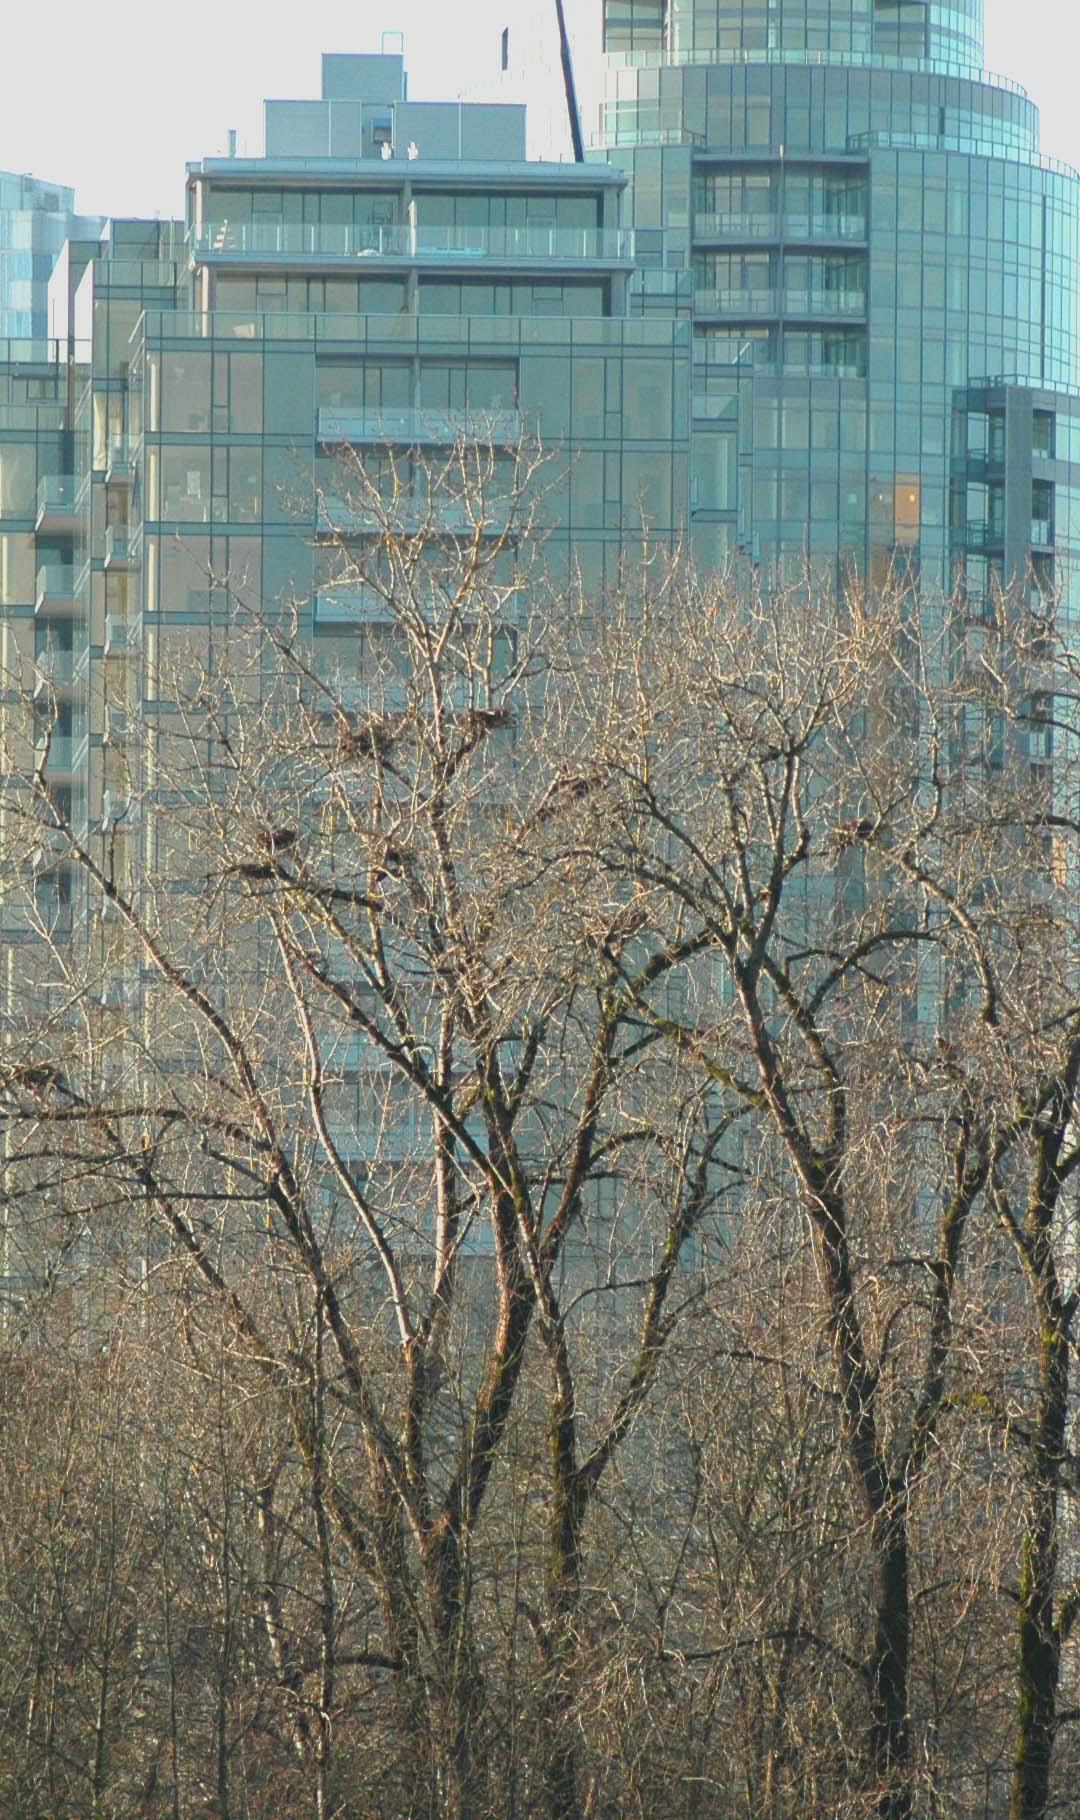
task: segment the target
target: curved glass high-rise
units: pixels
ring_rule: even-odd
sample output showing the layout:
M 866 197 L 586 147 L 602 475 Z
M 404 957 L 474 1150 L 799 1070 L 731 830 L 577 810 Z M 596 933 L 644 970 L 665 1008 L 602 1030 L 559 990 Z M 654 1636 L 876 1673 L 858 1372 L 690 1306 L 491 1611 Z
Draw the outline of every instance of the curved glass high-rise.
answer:
M 1080 453 L 1078 322 L 1080 179 L 1040 154 L 1038 110 L 1014 82 L 984 74 L 981 0 L 582 0 L 602 9 L 602 96 L 594 145 L 630 171 L 644 310 L 682 293 L 694 313 L 694 535 L 705 559 L 734 544 L 764 564 L 777 554 L 856 561 L 874 575 L 901 561 L 935 588 L 965 577 L 973 593 L 1032 564 L 1040 579 L 1064 583 L 1070 544 L 1080 545 L 1080 494 L 1071 483 L 1070 458 Z

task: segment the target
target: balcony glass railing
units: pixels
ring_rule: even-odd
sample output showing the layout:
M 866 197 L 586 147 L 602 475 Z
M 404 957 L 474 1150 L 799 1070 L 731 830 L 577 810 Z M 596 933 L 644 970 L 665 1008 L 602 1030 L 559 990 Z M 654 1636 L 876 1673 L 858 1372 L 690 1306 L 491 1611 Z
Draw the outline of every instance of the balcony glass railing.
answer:
M 323 532 L 386 531 L 407 535 L 420 532 L 467 537 L 498 534 L 509 522 L 512 507 L 509 501 L 493 497 L 482 502 L 439 498 L 429 499 L 402 493 L 381 505 L 361 499 L 346 499 L 331 495 L 322 496 L 318 505 L 318 529 Z
M 48 768 L 52 771 L 64 771 L 72 768 L 78 742 L 74 735 L 58 731 L 46 723 L 39 726 L 36 732 L 35 743 L 38 753 L 43 753 L 48 744 Z
M 37 502 L 39 518 L 61 517 L 68 518 L 76 514 L 76 483 L 74 475 L 47 475 L 42 478 L 39 484 Z
M 863 316 L 866 312 L 866 295 L 863 291 L 852 289 L 832 291 L 806 290 L 788 290 L 783 293 L 783 307 L 786 315 Z
M 105 529 L 104 548 L 104 559 L 107 565 L 125 565 L 131 560 L 132 548 L 127 528 L 110 525 Z
M 328 587 L 315 594 L 314 615 L 316 624 L 323 625 L 369 623 L 383 621 L 391 617 L 386 601 L 376 590 L 369 588 L 351 589 Z
M 507 444 L 517 441 L 521 432 L 521 418 L 519 412 L 500 410 L 431 410 L 422 407 L 365 411 L 324 406 L 318 413 L 318 435 L 321 442 L 354 444 L 364 442 L 401 443 L 453 443 L 459 440 Z
M 135 628 L 122 614 L 106 614 L 103 650 L 106 655 L 113 653 L 124 654 L 137 642 Z
M 1033 544 L 1050 545 L 1054 542 L 1054 525 L 1053 520 L 1046 518 L 1033 518 L 1031 525 L 1031 540 Z
M 72 564 L 46 563 L 38 567 L 36 581 L 37 601 L 53 600 L 71 601 L 76 595 L 76 573 Z
M 110 441 L 107 452 L 106 474 L 109 480 L 125 480 L 130 478 L 130 454 L 127 439 L 120 438 Z
M 867 225 L 865 215 L 850 213 L 837 214 L 751 213 L 740 214 L 699 211 L 694 218 L 694 236 L 699 239 L 724 239 L 739 242 L 791 240 L 796 241 L 859 241 L 866 239 Z
M 632 230 L 529 225 L 518 227 L 484 228 L 411 225 L 334 226 L 270 221 L 212 224 L 191 233 L 190 243 L 195 260 L 218 256 L 258 259 L 268 257 L 419 261 L 468 261 L 489 259 L 504 261 L 632 261 L 634 242 Z
M 973 550 L 1000 548 L 1004 543 L 1004 524 L 999 520 L 989 521 L 972 519 L 959 528 L 958 534 L 962 542 Z
M 694 306 L 697 315 L 723 315 L 742 319 L 763 316 L 814 317 L 863 317 L 866 311 L 866 293 L 854 290 L 821 291 L 793 290 L 719 290 L 706 287 L 695 289 Z
M 604 347 L 610 351 L 665 348 L 689 339 L 689 323 L 672 324 L 670 319 L 609 318 L 561 316 L 529 317 L 479 317 L 434 313 L 428 314 L 393 313 L 376 318 L 379 341 L 398 343 L 402 349 L 429 348 L 434 339 L 447 349 L 499 342 L 500 359 L 516 346 L 533 353 L 539 341 L 552 346 L 588 345 L 591 354 Z M 249 311 L 147 311 L 142 320 L 147 340 L 158 345 L 199 338 L 313 342 L 339 347 L 363 341 L 372 331 L 372 318 L 365 314 Z
M 72 683 L 75 672 L 75 653 L 71 647 L 47 646 L 35 654 L 35 667 L 39 674 L 46 682 L 60 686 Z
M 977 59 L 969 63 L 939 57 L 911 59 L 879 52 L 842 51 L 833 49 L 731 48 L 718 52 L 715 47 L 676 46 L 672 47 L 610 52 L 605 55 L 605 65 L 610 69 L 652 69 L 678 65 L 791 65 L 805 67 L 828 67 L 915 72 L 963 79 L 1010 93 L 1027 102 L 1027 92 L 1016 79 L 980 69 Z
M 703 147 L 707 144 L 706 133 L 685 125 L 665 126 L 638 126 L 631 123 L 620 121 L 603 130 L 591 133 L 589 139 L 589 149 L 601 150 L 619 146 L 646 147 L 688 145 Z

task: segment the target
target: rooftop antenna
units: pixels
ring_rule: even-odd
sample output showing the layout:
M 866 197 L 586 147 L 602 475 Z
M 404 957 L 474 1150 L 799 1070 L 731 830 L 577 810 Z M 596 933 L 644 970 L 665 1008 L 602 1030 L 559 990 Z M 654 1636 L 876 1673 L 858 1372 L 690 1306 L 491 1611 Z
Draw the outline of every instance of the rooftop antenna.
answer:
M 574 158 L 575 163 L 585 163 L 584 147 L 573 70 L 571 49 L 563 0 L 555 0 L 560 42 L 560 56 Z

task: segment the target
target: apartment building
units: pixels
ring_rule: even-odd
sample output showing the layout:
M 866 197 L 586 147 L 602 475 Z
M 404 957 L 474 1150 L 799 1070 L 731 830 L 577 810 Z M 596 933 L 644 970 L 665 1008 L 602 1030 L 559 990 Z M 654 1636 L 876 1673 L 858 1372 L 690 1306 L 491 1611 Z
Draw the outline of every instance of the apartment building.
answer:
M 1080 179 L 1039 155 L 1037 110 L 1015 84 L 982 72 L 981 7 L 854 0 L 581 0 L 570 12 L 589 155 L 584 163 L 526 158 L 524 109 L 511 96 L 526 52 L 516 26 L 500 45 L 500 101 L 414 103 L 400 56 L 327 55 L 319 99 L 268 101 L 264 156 L 207 158 L 189 165 L 184 222 L 112 222 L 103 234 L 69 239 L 51 282 L 52 345 L 0 344 L 0 599 L 6 679 L 38 690 L 50 781 L 85 828 L 113 824 L 124 792 L 123 716 L 151 721 L 171 649 L 206 649 L 229 634 L 234 599 L 298 602 L 302 626 L 330 662 L 349 662 L 365 606 L 334 585 L 342 456 L 389 469 L 406 526 L 428 523 L 424 471 L 457 437 L 536 438 L 563 463 L 544 500 L 547 558 L 599 583 L 645 524 L 661 543 L 689 537 L 702 564 L 735 558 L 918 580 L 928 612 L 946 590 L 965 589 L 974 627 L 1002 584 L 1023 576 L 1074 614 L 1080 537 Z M 450 502 L 438 534 L 462 534 Z M 358 548 L 373 527 L 347 526 Z
M 35 348 L 0 342 L 0 638 L 7 761 L 18 776 L 41 770 L 58 805 L 125 883 L 154 865 L 154 827 L 131 806 L 153 800 L 148 754 L 169 735 L 168 674 L 188 658 L 213 669 L 234 639 L 237 616 L 293 602 L 318 668 L 359 704 L 385 607 L 362 587 L 341 584 L 342 559 L 360 562 L 380 526 L 350 498 L 342 464 L 386 471 L 402 534 L 423 530 L 444 545 L 503 532 L 497 478 L 523 444 L 545 456 L 540 514 L 546 567 L 599 584 L 641 535 L 673 545 L 686 525 L 689 479 L 690 323 L 632 310 L 633 239 L 620 222 L 626 178 L 615 166 L 526 161 L 521 106 L 409 103 L 400 57 L 327 56 L 319 100 L 267 102 L 265 156 L 206 158 L 189 165 L 184 222 L 111 221 L 102 235 L 69 239 L 50 284 L 54 340 Z M 34 901 L 5 901 L 3 956 L 9 987 L 24 985 L 32 953 L 46 999 L 63 989 L 33 929 L 115 943 L 63 854 L 45 843 L 37 859 Z M 430 490 L 428 473 L 469 440 L 498 450 L 477 526 L 475 501 Z M 110 995 L 137 999 L 143 985 L 112 961 Z M 274 688 L 274 653 L 264 650 L 265 689 Z

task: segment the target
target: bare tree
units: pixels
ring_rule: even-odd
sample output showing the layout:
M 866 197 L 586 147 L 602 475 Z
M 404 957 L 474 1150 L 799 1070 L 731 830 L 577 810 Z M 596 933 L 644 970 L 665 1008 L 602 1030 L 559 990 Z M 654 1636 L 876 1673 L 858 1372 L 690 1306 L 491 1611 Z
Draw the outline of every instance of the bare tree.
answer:
M 1013 1237 L 1033 1289 L 1040 1339 L 1030 1363 L 1038 1376 L 1023 1524 L 1016 1816 L 1047 1812 L 1058 1648 L 1071 1620 L 1070 1594 L 1054 1616 L 1058 1494 L 1068 1415 L 1068 1357 L 1074 1309 L 1052 1251 L 1071 1168 L 1077 1053 L 1074 917 L 1065 854 L 1050 851 L 1073 826 L 1054 813 L 1047 776 L 1029 764 L 1032 657 L 1004 602 L 973 663 L 951 617 L 939 644 L 918 637 L 905 598 L 827 602 L 809 587 L 768 599 L 737 597 L 718 613 L 716 592 L 689 587 L 610 619 L 586 688 L 615 675 L 624 679 L 617 733 L 609 717 L 603 761 L 627 791 L 627 806 L 609 821 L 602 857 L 614 880 L 668 897 L 671 936 L 708 950 L 724 983 L 707 1020 L 668 1019 L 662 1027 L 677 1049 L 746 1109 L 809 1222 L 866 1572 L 870 1620 L 859 1662 L 869 1701 L 864 1773 L 877 1812 L 893 1820 L 912 1811 L 919 1756 L 912 1742 L 915 1528 L 956 1407 L 957 1286 L 973 1215 L 991 1204 Z M 1021 1185 L 1027 1208 L 1014 1212 L 1005 1183 Z M 1068 758 L 1056 770 L 1056 789 L 1067 788 Z
M 199 1799 L 216 1812 L 744 1816 L 986 1814 L 1011 1758 L 1014 1815 L 1045 1815 L 1068 1769 L 1060 1689 L 1079 1601 L 1064 1502 L 1078 1483 L 1070 1436 L 1077 1001 L 1068 710 L 1051 770 L 1034 753 L 1062 677 L 1046 632 L 1004 605 L 975 644 L 951 611 L 932 640 L 903 592 L 831 601 L 809 587 L 768 596 L 643 555 L 603 600 L 542 578 L 535 506 L 552 477 L 536 450 L 462 446 L 442 460 L 356 464 L 322 503 L 318 604 L 246 601 L 235 577 L 227 634 L 181 634 L 158 654 L 158 718 L 132 722 L 109 763 L 129 805 L 125 824 L 84 834 L 50 783 L 47 732 L 29 768 L 12 746 L 3 859 L 7 902 L 24 906 L 21 980 L 9 993 L 0 1094 L 7 1220 L 30 1292 L 116 1377 L 137 1427 L 130 1531 L 109 1486 L 128 1462 L 87 1440 L 96 1559 L 115 1561 L 73 1655 L 101 1714 L 98 1755 L 84 1717 L 54 1701 L 56 1731 L 40 1729 L 50 1648 L 35 1657 L 31 1722 L 13 1663 L 0 1677 L 16 1721 L 54 1779 L 33 1812 L 89 1786 L 99 1807 L 177 1814 Z M 68 942 L 37 879 L 62 866 L 82 881 L 86 940 Z M 47 1324 L 36 1314 L 8 1325 L 13 1359 L 29 1359 Z M 12 1606 L 39 1587 L 25 1559 L 0 1584 Z
M 521 451 L 505 460 L 461 450 L 420 497 L 414 474 L 356 471 L 346 538 L 332 546 L 333 588 L 360 616 L 347 638 L 302 640 L 294 613 L 254 609 L 212 665 L 194 649 L 173 655 L 171 721 L 129 739 L 124 761 L 145 849 L 145 874 L 121 873 L 113 843 L 82 838 L 37 771 L 28 809 L 87 883 L 98 932 L 72 996 L 99 1001 L 82 1047 L 69 1019 L 45 1062 L 47 1028 L 24 1016 L 34 1063 L 10 1067 L 3 1088 L 11 1180 L 27 1181 L 46 1152 L 62 1180 L 91 1180 L 121 1248 L 147 1227 L 150 1277 L 184 1263 L 183 1293 L 215 1307 L 239 1370 L 259 1376 L 289 1425 L 291 1451 L 306 1481 L 319 1626 L 315 1669 L 289 1644 L 274 1572 L 265 1574 L 262 1619 L 297 1750 L 310 1758 L 319 1815 L 334 1811 L 326 1761 L 349 1672 L 380 1676 L 412 1807 L 453 1815 L 479 1812 L 499 1718 L 481 1643 L 489 1563 L 509 1541 L 489 1493 L 513 1432 L 543 1465 L 519 1560 L 514 1622 L 535 1654 L 535 1690 L 519 1772 L 530 1803 L 562 1816 L 581 1808 L 575 1702 L 588 1520 L 600 1487 L 640 1416 L 685 1301 L 697 1236 L 716 1215 L 736 1171 L 720 1154 L 732 1117 L 693 1068 L 673 1065 L 639 1015 L 684 953 L 640 938 L 649 916 L 637 893 L 612 892 L 591 858 L 607 808 L 597 779 L 568 766 L 566 641 L 549 602 L 522 607 L 534 470 Z M 341 1639 L 341 1577 L 360 1574 L 371 1589 L 370 1644 L 351 1649 Z M 275 1467 L 251 1489 L 267 1560 L 282 1536 Z M 218 1806 L 227 1806 L 230 1670 L 223 1657 L 218 1686 Z M 230 1549 L 221 1533 L 222 1648 L 231 1647 Z M 615 1349 L 596 1369 L 598 1327 Z

